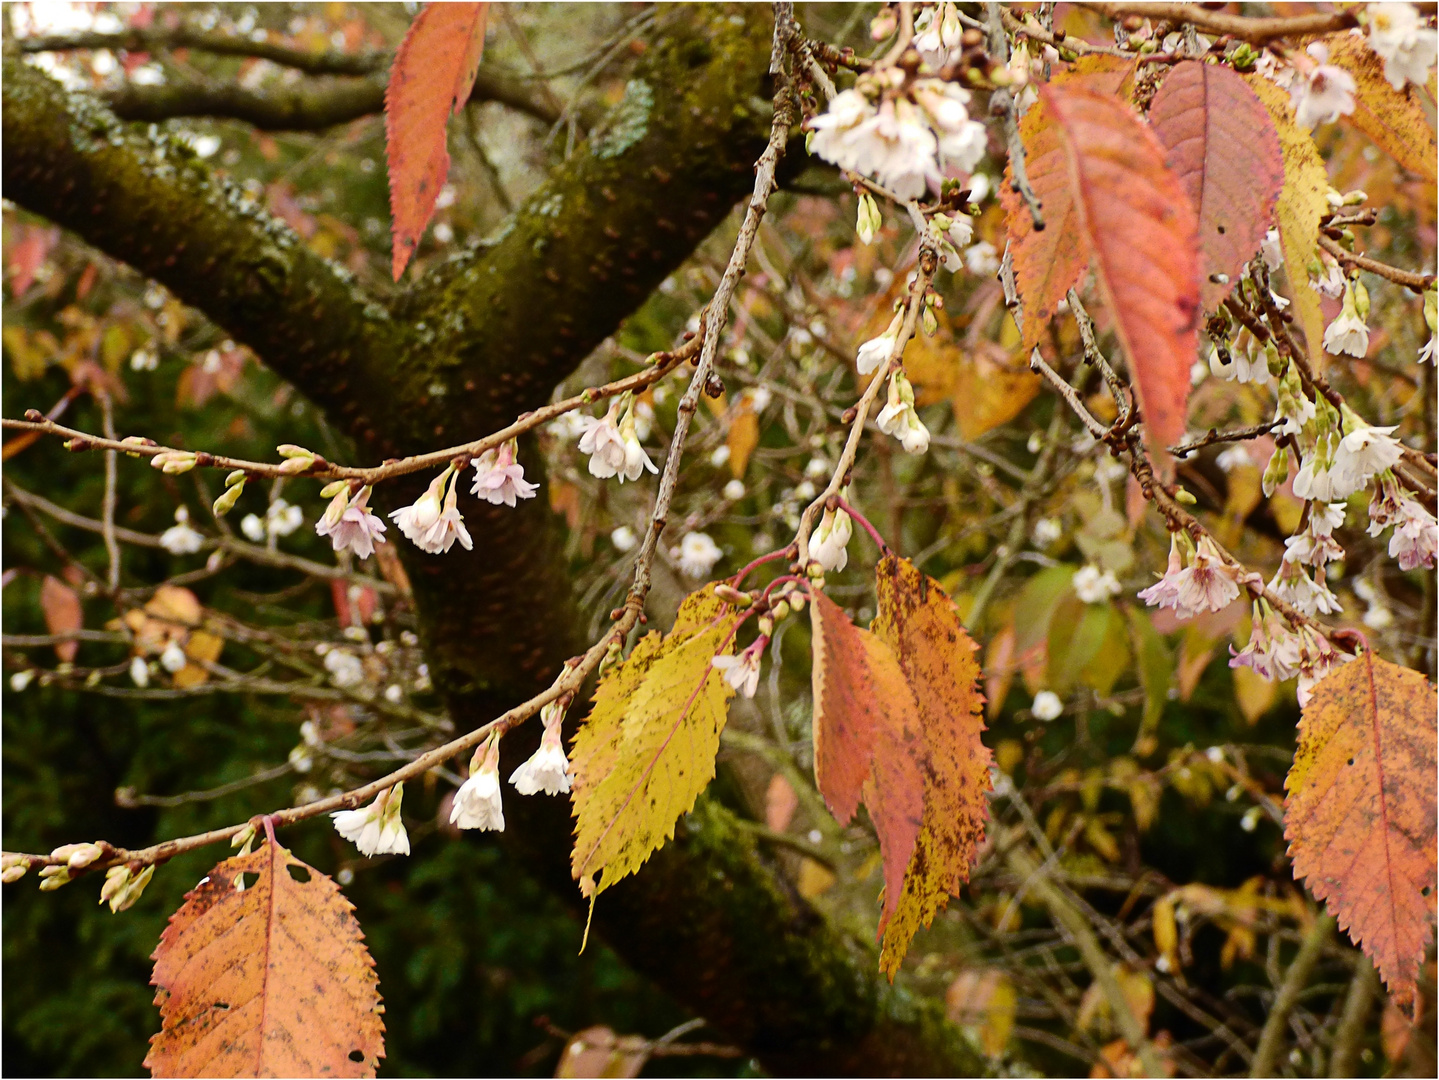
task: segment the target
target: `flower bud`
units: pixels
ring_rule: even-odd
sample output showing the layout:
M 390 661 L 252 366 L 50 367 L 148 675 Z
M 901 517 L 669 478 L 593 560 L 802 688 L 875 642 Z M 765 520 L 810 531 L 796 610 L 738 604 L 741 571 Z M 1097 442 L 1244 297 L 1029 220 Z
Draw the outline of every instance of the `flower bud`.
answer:
M 74 870 L 82 869 L 95 861 L 102 853 L 102 849 L 94 843 L 76 843 L 61 846 L 51 852 L 51 857 L 65 858 L 67 868 Z
M 1353 283 L 1354 304 L 1355 310 L 1360 319 L 1367 319 L 1370 309 L 1370 301 L 1367 289 L 1361 281 L 1357 279 Z
M 938 325 L 937 318 L 931 305 L 925 304 L 922 309 L 921 322 L 921 326 L 926 336 L 932 336 L 936 334 L 938 329 Z
M 753 597 L 749 594 L 733 588 L 728 585 L 722 583 L 715 586 L 714 590 L 716 597 L 738 607 L 747 607 L 753 602 Z
M 786 601 L 794 613 L 802 612 L 806 603 L 806 595 L 797 589 L 790 593 Z
M 322 498 L 331 499 L 349 486 L 349 481 L 345 480 L 336 480 L 324 486 L 319 493 Z
M 227 487 L 238 485 L 243 485 L 247 478 L 247 475 L 243 469 L 237 469 L 228 474 L 225 481 Z
M 302 455 L 289 456 L 278 468 L 279 473 L 286 475 L 297 475 L 306 472 L 314 465 L 315 459 L 313 455 L 306 454 Z
M 160 469 L 165 473 L 171 475 L 178 475 L 189 471 L 195 467 L 197 459 L 194 453 L 186 451 L 167 450 L 151 458 L 151 466 Z
M 301 446 L 286 443 L 276 447 L 277 451 L 283 458 L 314 457 L 314 453 Z
M 1197 505 L 1197 499 L 1183 487 L 1178 487 L 1174 495 L 1175 501 L 1183 505 Z
M 244 489 L 243 479 L 240 483 L 228 487 L 214 502 L 212 506 L 212 511 L 216 517 L 222 517 L 229 513 L 234 507 L 243 493 Z
M 856 228 L 858 238 L 865 244 L 869 244 L 882 225 L 882 215 L 874 198 L 868 192 L 864 192 L 859 195 Z
M 0 883 L 8 884 L 19 880 L 28 871 L 29 861 L 26 857 L 7 853 L 0 861 Z
M 119 441 L 124 445 L 141 447 L 149 444 L 149 440 L 140 436 L 128 436 Z M 127 456 L 138 458 L 140 454 L 126 450 Z
M 40 891 L 55 891 L 70 881 L 69 866 L 61 864 L 44 866 L 40 872 L 41 880 L 39 886 Z
M 871 20 L 870 31 L 873 41 L 883 41 L 894 33 L 897 27 L 897 17 L 895 11 L 889 7 L 885 7 Z
M 773 616 L 775 620 L 782 620 L 788 617 L 791 613 L 791 607 L 787 600 L 781 600 L 772 607 Z
M 126 866 L 112 867 L 107 873 L 107 879 L 101 891 L 100 903 L 108 902 L 113 914 L 126 910 L 136 902 L 153 876 L 154 865 L 146 866 L 138 875 L 132 875 L 130 868 Z
M 1275 490 L 1284 483 L 1288 476 L 1289 468 L 1289 458 L 1288 451 L 1283 447 L 1278 447 L 1272 454 L 1262 476 L 1262 489 L 1266 497 L 1272 496 Z

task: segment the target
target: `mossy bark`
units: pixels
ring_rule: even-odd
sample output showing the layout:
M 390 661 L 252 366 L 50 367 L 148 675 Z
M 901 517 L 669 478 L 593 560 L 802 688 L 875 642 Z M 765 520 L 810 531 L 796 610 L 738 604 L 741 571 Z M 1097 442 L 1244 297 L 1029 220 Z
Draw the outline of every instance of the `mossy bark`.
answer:
M 752 166 L 768 130 L 770 12 L 767 5 L 676 5 L 660 12 L 657 37 L 616 109 L 513 217 L 499 242 L 446 262 L 394 299 L 374 299 L 169 140 L 131 131 L 89 97 L 67 94 L 47 76 L 9 57 L 4 61 L 4 194 L 154 278 L 219 324 L 326 410 L 370 461 L 475 438 L 535 406 L 676 267 L 752 185 Z M 915 1000 L 881 982 L 872 950 L 848 940 L 790 890 L 720 806 L 704 802 L 639 875 L 604 893 L 595 925 L 619 953 L 778 1072 L 886 1075 L 971 1075 L 983 1064 L 934 1002 Z M 540 687 L 581 644 L 556 521 L 541 498 L 510 511 L 462 498 L 477 549 L 431 558 L 403 543 L 434 673 L 459 727 L 473 727 Z M 574 903 L 579 895 L 568 873 L 571 822 L 562 800 L 512 799 L 505 841 L 536 875 Z M 504 742 L 507 770 L 530 752 L 538 734 L 524 729 Z M 376 491 L 385 508 L 413 498 L 427 477 Z

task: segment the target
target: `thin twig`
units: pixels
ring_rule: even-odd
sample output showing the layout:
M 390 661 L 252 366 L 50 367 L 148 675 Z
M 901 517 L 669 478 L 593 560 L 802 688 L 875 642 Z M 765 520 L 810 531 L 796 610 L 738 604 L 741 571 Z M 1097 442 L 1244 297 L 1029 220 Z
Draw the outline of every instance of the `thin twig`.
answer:
M 1299 950 L 1284 976 L 1265 1022 L 1250 1070 L 1250 1077 L 1267 1077 L 1276 1075 L 1276 1069 L 1284 1043 L 1290 1016 L 1324 949 L 1332 938 L 1335 930 L 1335 919 L 1325 913 L 1316 918 L 1301 942 Z
M 1127 15 L 1179 24 L 1188 23 L 1203 31 L 1227 35 L 1256 44 L 1264 44 L 1282 37 L 1316 36 L 1353 27 L 1358 22 L 1354 11 L 1310 14 L 1288 17 L 1250 18 L 1212 11 L 1198 4 L 1155 2 L 1088 2 L 1083 5 L 1117 21 Z
M 999 117 L 1005 134 L 1011 174 L 1010 188 L 1022 196 L 1030 212 L 1034 232 L 1042 231 L 1046 225 L 1042 212 L 1042 204 L 1032 188 L 1027 173 L 1025 151 L 1018 127 L 1018 118 L 1014 94 L 1006 87 L 1001 87 L 990 93 L 990 113 Z M 1008 63 L 1009 51 L 999 4 L 992 1 L 986 4 L 990 41 L 990 54 L 1001 64 Z
M 1368 1030 L 1368 1018 L 1379 989 L 1379 977 L 1374 965 L 1362 953 L 1357 957 L 1354 976 L 1345 998 L 1339 1024 L 1335 1032 L 1329 1072 L 1330 1078 L 1355 1077 Z
M 1400 269 L 1348 250 L 1321 232 L 1318 237 L 1318 243 L 1326 251 L 1340 261 L 1378 275 L 1403 286 L 1416 293 L 1421 293 L 1434 287 L 1436 280 L 1436 274 L 1423 274 Z

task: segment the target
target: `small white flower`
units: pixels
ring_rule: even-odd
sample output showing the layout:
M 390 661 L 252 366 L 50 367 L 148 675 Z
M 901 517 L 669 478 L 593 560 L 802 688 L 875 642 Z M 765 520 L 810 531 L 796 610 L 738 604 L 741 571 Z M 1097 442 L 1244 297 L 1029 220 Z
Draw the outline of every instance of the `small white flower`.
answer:
M 470 765 L 470 776 L 456 792 L 452 804 L 450 823 L 461 829 L 504 831 L 504 822 L 498 764 L 498 739 L 492 738 L 477 748 Z
M 579 451 L 590 455 L 588 469 L 592 476 L 604 480 L 620 473 L 626 468 L 626 450 L 625 441 L 620 431 L 618 421 L 621 399 L 614 399 L 602 418 L 580 416 L 580 422 L 585 426 L 579 442 Z
M 392 512 L 390 516 L 406 536 L 424 551 L 433 554 L 448 552 L 457 539 L 466 550 L 472 550 L 472 540 L 457 509 L 457 477 L 452 464 L 434 480 L 416 503 Z M 448 494 L 444 493 L 448 482 Z
M 344 689 L 360 684 L 364 679 L 364 671 L 363 662 L 353 654 L 343 649 L 332 649 L 325 655 L 323 663 L 326 669 L 331 675 L 331 679 L 337 687 Z
M 10 684 L 12 691 L 19 693 L 24 691 L 34 679 L 36 672 L 32 669 L 26 669 L 13 674 L 10 679 Z
M 1346 283 L 1343 305 L 1340 314 L 1325 330 L 1323 344 L 1326 351 L 1335 355 L 1346 354 L 1363 358 L 1368 352 L 1369 333 L 1363 317 L 1356 310 L 1355 293 L 1352 283 Z
M 542 709 L 544 728 L 541 743 L 534 755 L 514 770 L 509 781 L 521 795 L 533 795 L 543 791 L 551 796 L 571 791 L 569 765 L 563 748 L 561 722 L 563 715 L 563 707 L 554 702 Z
M 920 420 L 914 407 L 914 396 L 912 387 L 902 371 L 896 371 L 890 380 L 887 404 L 877 417 L 876 422 L 881 431 L 899 439 L 907 453 L 920 454 L 927 452 L 930 438 L 928 430 Z
M 1331 471 L 1335 475 L 1336 499 L 1343 498 L 1367 486 L 1375 475 L 1392 467 L 1403 455 L 1402 445 L 1390 435 L 1397 426 L 1379 427 L 1368 425 L 1345 408 L 1346 426 L 1349 430 L 1339 442 Z
M 144 689 L 149 683 L 149 672 L 148 665 L 143 657 L 138 655 L 133 657 L 129 667 L 129 674 L 135 686 Z
M 1235 445 L 1223 451 L 1216 456 L 1215 463 L 1223 472 L 1228 473 L 1237 468 L 1253 465 L 1253 461 L 1249 449 L 1242 445 Z
M 691 532 L 684 536 L 679 547 L 678 558 L 681 570 L 690 577 L 700 578 L 708 575 L 723 553 L 711 537 L 703 532 Z
M 809 554 L 826 571 L 842 571 L 847 564 L 847 546 L 852 533 L 852 522 L 848 514 L 842 509 L 833 510 L 825 509 L 819 525 L 815 529 L 810 539 Z
M 1312 617 L 1322 614 L 1335 614 L 1342 610 L 1338 598 L 1328 587 L 1323 575 L 1323 570 L 1316 570 L 1313 580 L 1298 563 L 1286 559 L 1282 561 L 1268 587 L 1279 597 L 1289 603 L 1302 613 Z
M 638 540 L 634 529 L 627 525 L 621 525 L 614 529 L 610 535 L 611 542 L 618 552 L 627 553 L 636 547 Z
M 1318 42 L 1309 47 L 1308 52 L 1320 63 L 1306 73 L 1298 73 L 1290 89 L 1298 125 L 1307 130 L 1322 122 L 1331 123 L 1354 111 L 1356 85 L 1352 76 L 1342 68 L 1327 63 L 1327 48 Z
M 657 473 L 658 469 L 641 445 L 633 422 L 623 426 L 625 462 L 620 475 L 621 482 L 626 480 L 637 481 L 646 469 L 652 473 Z
M 980 276 L 991 276 L 997 273 L 1000 263 L 998 254 L 993 244 L 986 241 L 980 241 L 966 250 L 964 254 L 966 266 L 970 273 Z
M 174 674 L 183 669 L 187 663 L 186 655 L 178 643 L 173 640 L 167 644 L 160 657 L 161 666 L 169 673 Z
M 1336 260 L 1326 252 L 1320 251 L 1321 277 L 1310 277 L 1309 286 L 1313 291 L 1331 299 L 1339 299 L 1344 293 L 1347 281 L 1342 269 Z
M 524 480 L 524 468 L 516 460 L 517 442 L 512 438 L 496 450 L 487 451 L 474 460 L 475 473 L 472 490 L 474 495 L 496 505 L 503 504 L 512 507 L 517 506 L 517 499 L 533 498 L 538 486 Z
M 161 546 L 173 555 L 186 555 L 198 552 L 203 545 L 203 536 L 189 525 L 188 509 L 182 506 L 177 508 L 174 515 L 176 524 L 163 532 L 159 539 Z
M 1375 605 L 1367 609 L 1362 621 L 1368 627 L 1375 630 L 1385 630 L 1393 624 L 1394 617 L 1389 608 L 1381 605 Z
M 1385 76 L 1395 89 L 1403 91 L 1407 81 L 1422 86 L 1427 80 L 1429 68 L 1434 64 L 1436 52 L 1436 31 L 1421 24 L 1419 14 L 1411 3 L 1374 3 L 1367 6 L 1370 46 L 1385 62 Z
M 732 479 L 726 483 L 722 491 L 724 498 L 731 501 L 736 501 L 745 497 L 746 491 L 744 483 L 737 479 Z
M 1032 703 L 1031 712 L 1034 718 L 1041 721 L 1048 722 L 1058 718 L 1063 713 L 1063 703 L 1057 694 L 1048 690 L 1041 690 L 1035 697 Z
M 1221 611 L 1239 596 L 1239 589 L 1234 570 L 1225 563 L 1212 539 L 1208 535 L 1201 537 L 1188 566 L 1184 566 L 1177 547 L 1177 540 L 1172 537 L 1168 570 L 1161 580 L 1138 594 L 1148 605 L 1173 608 L 1178 618 L 1185 619 L 1205 611 Z
M 1063 534 L 1062 524 L 1058 518 L 1046 517 L 1036 522 L 1033 531 L 1033 539 L 1036 546 L 1044 547 L 1058 540 Z
M 902 313 L 896 313 L 885 331 L 878 337 L 866 341 L 859 347 L 857 355 L 857 368 L 860 375 L 869 375 L 889 359 L 898 339 L 902 324 Z
M 1312 504 L 1309 527 L 1312 532 L 1318 535 L 1331 535 L 1335 529 L 1343 526 L 1345 520 L 1346 506 L 1342 501 L 1330 504 L 1316 503 Z
M 1085 604 L 1105 603 L 1110 597 L 1120 594 L 1121 586 L 1112 571 L 1102 571 L 1094 565 L 1085 565 L 1075 572 L 1072 583 L 1076 595 Z
M 753 698 L 757 689 L 761 666 L 761 654 L 763 650 L 752 646 L 739 654 L 732 656 L 720 655 L 713 658 L 711 663 L 714 668 L 722 672 L 725 680 L 733 689 L 747 698 Z
M 266 533 L 264 521 L 256 515 L 252 513 L 246 515 L 242 520 L 240 525 L 242 533 L 253 543 L 261 543 L 265 538 Z
M 1389 547 L 1389 555 L 1396 559 L 1403 570 L 1407 571 L 1422 567 L 1432 569 L 1435 563 L 1436 551 L 1439 547 L 1439 523 L 1421 504 L 1412 499 L 1404 498 L 1399 501 L 1394 530 Z
M 410 845 L 400 812 L 403 796 L 403 782 L 379 793 L 369 806 L 359 809 L 332 812 L 331 816 L 337 832 L 344 838 L 354 843 L 361 854 L 369 857 L 388 853 L 410 855 Z
M 272 536 L 283 537 L 291 534 L 303 525 L 303 512 L 301 508 L 290 504 L 281 498 L 277 498 L 268 506 L 265 522 L 266 531 Z
M 1267 267 L 1271 272 L 1279 270 L 1284 264 L 1284 258 L 1280 234 L 1278 228 L 1270 228 L 1261 243 L 1261 251 Z

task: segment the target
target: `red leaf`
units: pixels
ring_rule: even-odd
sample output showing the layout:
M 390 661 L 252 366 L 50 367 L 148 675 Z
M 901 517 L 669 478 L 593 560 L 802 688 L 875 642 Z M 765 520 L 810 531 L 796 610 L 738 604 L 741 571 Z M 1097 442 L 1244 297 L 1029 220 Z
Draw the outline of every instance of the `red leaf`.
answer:
M 12 273 L 11 284 L 12 295 L 19 298 L 27 291 L 35 279 L 36 273 L 57 241 L 59 234 L 58 229 L 32 226 L 20 226 L 21 238 L 10 245 L 8 265 Z
M 1168 465 L 1167 445 L 1180 439 L 1185 429 L 1189 374 L 1196 352 L 1199 305 L 1197 222 L 1179 180 L 1165 164 L 1164 150 L 1153 133 L 1124 102 L 1088 90 L 1043 86 L 1040 95 L 1056 119 L 1082 232 L 1092 249 L 1099 286 L 1127 358 L 1145 422 L 1146 442 L 1162 468 Z
M 449 168 L 446 135 L 446 119 L 466 103 L 475 79 L 484 44 L 487 3 L 429 3 L 414 21 L 396 54 L 385 96 L 386 135 L 392 218 L 392 274 L 398 282 L 431 217 Z
M 813 740 L 816 783 L 830 810 L 842 825 L 849 822 L 857 808 L 863 786 L 870 771 L 879 712 L 863 632 L 853 625 L 843 611 L 822 593 L 815 592 L 811 609 L 813 640 L 812 686 L 813 694 Z
M 47 575 L 42 585 L 40 601 L 47 627 L 52 635 L 61 635 L 80 629 L 84 623 L 80 601 L 74 590 L 56 578 Z M 78 650 L 78 641 L 70 640 L 56 643 L 54 647 L 60 660 L 66 662 L 73 661 Z
M 1064 153 L 1057 128 L 1044 101 L 1037 102 L 1026 112 L 1019 125 L 1031 186 L 1041 203 L 1046 228 L 1036 232 L 1025 199 L 1011 188 L 1009 169 L 1000 192 L 1018 287 L 1023 305 L 1023 350 L 1026 354 L 1039 342 L 1069 288 L 1075 286 L 1089 261 L 1089 247 L 1079 233 L 1079 221 L 1066 169 Z M 1119 94 L 1128 83 L 1135 62 L 1101 55 L 1085 58 L 1052 81 L 1051 86 L 1070 85 L 1105 94 Z
M 1285 181 L 1284 164 L 1278 136 L 1268 112 L 1244 79 L 1227 67 L 1188 60 L 1176 66 L 1153 99 L 1149 115 L 1150 126 L 1166 149 L 1167 164 L 1178 176 L 1198 217 L 1203 263 L 1201 297 L 1204 308 L 1213 310 L 1230 293 L 1244 264 L 1254 255 L 1273 220 L 1274 206 Z

